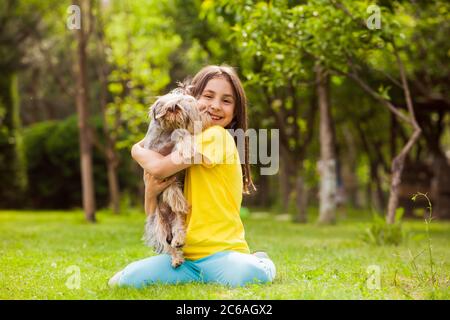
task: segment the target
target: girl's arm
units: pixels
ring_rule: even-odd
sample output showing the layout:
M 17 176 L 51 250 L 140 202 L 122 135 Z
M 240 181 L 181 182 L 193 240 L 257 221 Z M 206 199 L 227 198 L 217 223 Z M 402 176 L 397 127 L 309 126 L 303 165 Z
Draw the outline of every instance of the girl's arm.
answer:
M 134 160 L 146 171 L 156 178 L 160 179 L 164 179 L 175 174 L 176 173 L 191 166 L 193 164 L 192 161 L 187 161 L 190 163 L 184 163 L 186 162 L 179 154 L 175 152 L 171 154 L 164 156 L 159 153 L 142 147 L 143 140 L 142 140 L 134 145 L 131 150 L 131 154 Z
M 154 213 L 156 209 L 157 203 L 157 198 L 155 197 L 149 197 L 145 196 L 144 203 L 145 213 L 148 215 L 150 215 Z

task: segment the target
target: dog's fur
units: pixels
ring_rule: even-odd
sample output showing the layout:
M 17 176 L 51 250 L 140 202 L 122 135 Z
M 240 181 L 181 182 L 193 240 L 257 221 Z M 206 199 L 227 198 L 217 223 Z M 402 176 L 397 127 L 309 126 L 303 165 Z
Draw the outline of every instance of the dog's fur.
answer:
M 190 158 L 194 155 L 193 136 L 195 123 L 201 124 L 202 130 L 211 125 L 211 119 L 208 113 L 198 111 L 197 99 L 185 93 L 185 89 L 179 88 L 159 98 L 150 108 L 149 113 L 151 120 L 144 142 L 144 147 L 165 154 L 173 147 L 173 151 L 177 152 L 186 157 Z M 183 195 L 182 186 L 184 179 L 185 170 L 176 174 L 177 180 L 167 187 L 157 198 L 157 206 L 155 212 L 148 212 L 147 186 L 145 204 L 147 218 L 143 240 L 149 246 L 153 247 L 156 253 L 169 253 L 172 257 L 172 266 L 177 267 L 184 262 L 182 248 L 185 242 L 186 231 L 185 226 L 185 218 L 189 209 L 189 205 Z M 148 174 L 144 174 L 145 181 Z

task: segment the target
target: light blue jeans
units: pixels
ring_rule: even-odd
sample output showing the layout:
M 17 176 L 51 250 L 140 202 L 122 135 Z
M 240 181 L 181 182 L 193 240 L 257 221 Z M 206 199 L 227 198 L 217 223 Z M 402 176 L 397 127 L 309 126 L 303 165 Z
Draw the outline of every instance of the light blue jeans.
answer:
M 174 284 L 193 282 L 213 283 L 217 283 L 234 287 L 242 286 L 251 283 L 265 283 L 270 282 L 274 279 L 276 272 L 275 266 L 269 258 L 263 258 L 250 254 L 246 254 L 234 251 L 222 251 L 203 258 L 198 260 L 186 260 L 182 265 L 177 268 L 171 267 L 171 256 L 166 254 L 154 256 L 131 263 L 123 270 L 118 281 L 118 286 L 129 286 L 137 288 L 141 288 L 155 283 Z

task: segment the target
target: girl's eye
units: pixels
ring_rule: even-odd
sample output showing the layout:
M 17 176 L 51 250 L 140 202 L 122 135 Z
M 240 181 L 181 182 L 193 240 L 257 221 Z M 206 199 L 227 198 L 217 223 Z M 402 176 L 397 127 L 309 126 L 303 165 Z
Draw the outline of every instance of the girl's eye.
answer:
M 228 100 L 223 101 L 228 104 L 231 103 L 231 102 L 232 101 Z
M 205 98 L 210 99 L 213 97 L 209 95 L 204 95 Z

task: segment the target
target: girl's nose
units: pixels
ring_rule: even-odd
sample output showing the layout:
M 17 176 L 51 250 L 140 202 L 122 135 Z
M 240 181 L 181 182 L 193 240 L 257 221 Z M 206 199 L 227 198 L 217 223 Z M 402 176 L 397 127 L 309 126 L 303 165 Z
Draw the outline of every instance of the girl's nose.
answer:
M 210 104 L 210 108 L 213 110 L 220 110 L 219 103 L 215 101 Z

